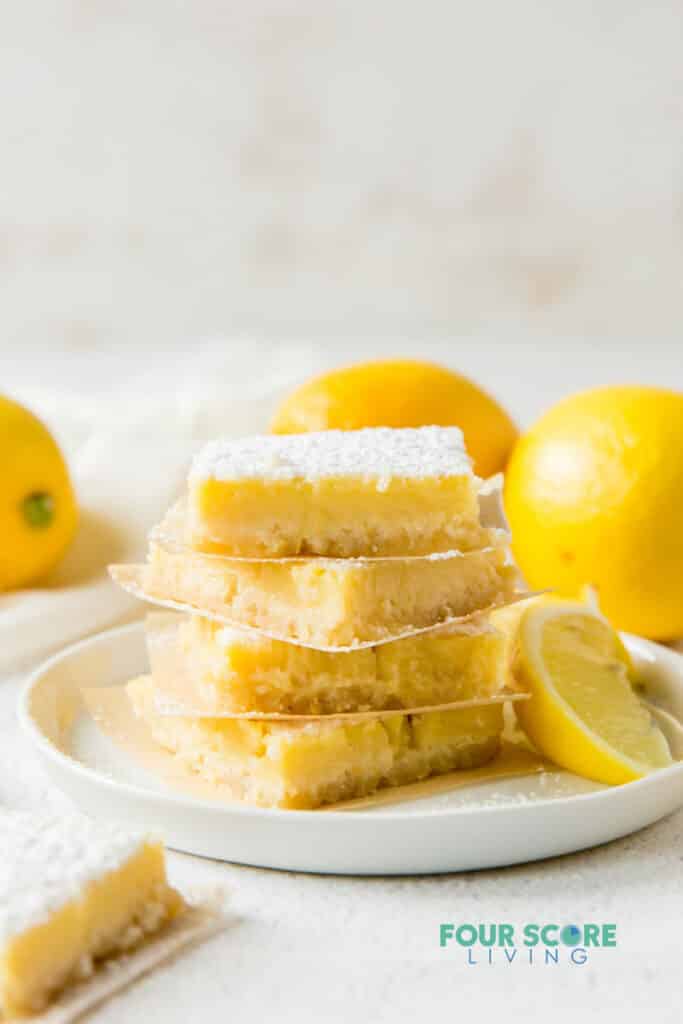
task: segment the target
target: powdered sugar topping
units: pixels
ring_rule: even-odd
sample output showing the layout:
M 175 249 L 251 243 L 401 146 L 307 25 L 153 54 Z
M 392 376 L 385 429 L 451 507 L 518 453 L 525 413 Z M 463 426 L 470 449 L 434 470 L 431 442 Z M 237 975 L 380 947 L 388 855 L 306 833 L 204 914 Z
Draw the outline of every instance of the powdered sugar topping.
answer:
M 353 431 L 334 431 L 289 435 L 262 435 L 233 440 L 223 439 L 210 442 L 195 456 L 190 475 L 190 483 L 211 479 L 222 481 L 263 478 L 270 480 L 314 479 L 334 477 L 370 478 L 376 480 L 381 489 L 385 489 L 392 477 L 423 478 L 472 475 L 471 461 L 465 450 L 462 432 L 458 428 L 433 426 L 411 429 L 371 428 Z
M 37 814 L 2 812 L 0 816 L 0 943 L 48 920 L 52 914 L 81 895 L 85 885 L 124 865 L 143 845 L 145 839 L 112 825 L 92 822 L 84 816 L 68 814 L 46 816 Z

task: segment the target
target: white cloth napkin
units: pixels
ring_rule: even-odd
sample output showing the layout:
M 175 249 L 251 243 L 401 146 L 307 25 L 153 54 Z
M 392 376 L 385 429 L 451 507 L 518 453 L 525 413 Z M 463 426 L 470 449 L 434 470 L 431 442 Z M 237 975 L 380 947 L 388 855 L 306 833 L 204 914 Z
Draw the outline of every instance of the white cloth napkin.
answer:
M 232 436 L 265 430 L 278 397 L 315 367 L 318 361 L 308 348 L 289 347 L 286 351 L 235 344 L 208 344 L 152 371 L 136 368 L 113 383 L 116 393 L 91 394 L 58 384 L 53 390 L 15 387 L 12 393 L 51 426 L 66 453 L 82 514 L 77 535 L 67 555 L 51 575 L 37 587 L 0 595 L 0 674 L 25 670 L 35 661 L 77 639 L 144 613 L 145 608 L 110 582 L 106 569 L 109 563 L 144 560 L 148 532 L 182 490 L 191 456 L 202 442 L 215 436 Z

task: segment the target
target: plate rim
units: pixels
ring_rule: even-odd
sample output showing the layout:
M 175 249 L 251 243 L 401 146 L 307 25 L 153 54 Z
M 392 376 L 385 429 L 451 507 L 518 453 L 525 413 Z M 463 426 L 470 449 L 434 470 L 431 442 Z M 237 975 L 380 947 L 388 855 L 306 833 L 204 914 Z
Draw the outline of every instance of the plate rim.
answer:
M 372 808 L 337 811 L 327 808 L 324 815 L 319 814 L 317 809 L 307 810 L 263 807 L 237 803 L 227 805 L 183 794 L 153 790 L 137 784 L 116 779 L 94 769 L 59 749 L 42 730 L 31 711 L 32 695 L 47 675 L 63 662 L 67 661 L 85 648 L 93 648 L 118 637 L 143 633 L 144 617 L 115 627 L 92 634 L 64 647 L 43 661 L 30 672 L 18 695 L 16 712 L 21 729 L 34 748 L 60 768 L 92 784 L 126 794 L 132 798 L 161 800 L 167 807 L 183 809 L 191 808 L 205 810 L 218 815 L 231 815 L 250 819 L 280 821 L 310 821 L 314 816 L 340 827 L 350 820 L 373 820 Z M 632 786 L 641 790 L 663 784 L 666 777 L 677 778 L 683 771 L 682 761 L 626 784 L 605 787 L 596 791 L 547 798 L 525 807 L 527 814 L 533 805 L 541 811 L 549 805 L 573 808 L 590 802 L 613 801 L 619 792 L 633 792 Z M 410 814 L 410 820 L 479 816 L 504 816 L 518 808 L 510 804 L 435 808 L 419 811 L 419 798 Z M 683 690 L 683 656 L 653 641 L 625 632 L 619 632 L 628 650 L 632 646 L 652 664 L 663 658 L 680 677 Z M 407 820 L 406 812 L 381 808 L 381 820 Z M 681 659 L 680 666 L 675 659 Z

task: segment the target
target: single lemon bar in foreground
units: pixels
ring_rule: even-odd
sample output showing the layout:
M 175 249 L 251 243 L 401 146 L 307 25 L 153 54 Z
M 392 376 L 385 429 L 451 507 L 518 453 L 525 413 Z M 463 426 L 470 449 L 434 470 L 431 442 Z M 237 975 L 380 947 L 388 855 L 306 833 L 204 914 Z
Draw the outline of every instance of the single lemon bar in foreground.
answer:
M 126 688 L 136 714 L 146 722 L 154 739 L 207 781 L 228 787 L 231 795 L 259 805 L 287 808 L 311 809 L 327 803 L 369 794 L 381 787 L 404 784 L 458 769 L 477 767 L 492 759 L 498 751 L 503 724 L 503 704 L 351 722 L 337 720 L 292 724 L 237 719 L 160 716 L 156 709 L 154 680 L 147 675 L 131 681 Z
M 70 982 L 88 976 L 95 960 L 113 954 L 127 952 L 184 909 L 181 896 L 167 884 L 163 846 L 106 824 L 96 823 L 77 815 L 42 816 L 8 812 L 0 814 L 0 1006 L 6 1016 L 26 1015 L 41 1010 L 53 995 Z
M 192 616 L 155 634 L 153 615 L 148 626 L 151 667 L 161 686 L 172 665 L 173 654 L 181 661 L 185 707 L 210 714 L 250 712 L 317 715 L 390 708 L 413 708 L 495 695 L 505 685 L 504 636 L 490 629 L 469 636 L 447 628 L 379 646 L 340 653 L 324 652 L 225 627 L 201 616 Z
M 369 561 L 312 559 L 297 561 L 242 562 L 205 555 L 177 552 L 152 543 L 147 564 L 139 567 L 111 567 L 112 578 L 152 601 L 174 601 L 242 626 L 258 629 L 278 639 L 298 641 L 318 648 L 334 648 L 381 641 L 415 630 L 434 626 L 451 618 L 471 615 L 514 598 L 519 577 L 503 546 L 457 555 L 444 555 L 408 560 Z
M 264 436 L 210 442 L 195 458 L 189 477 L 188 543 L 196 549 L 243 557 L 412 555 L 480 546 L 478 483 L 465 450 L 462 432 L 456 427 L 427 427 L 415 429 L 375 428 L 278 436 Z

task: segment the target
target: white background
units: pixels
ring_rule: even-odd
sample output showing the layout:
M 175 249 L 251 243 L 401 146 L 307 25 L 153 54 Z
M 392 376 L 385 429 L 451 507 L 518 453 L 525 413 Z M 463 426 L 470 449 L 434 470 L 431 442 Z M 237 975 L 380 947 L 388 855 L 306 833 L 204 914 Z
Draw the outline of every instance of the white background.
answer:
M 5 7 L 0 34 L 0 121 L 4 138 L 0 166 L 0 338 L 5 346 L 61 343 L 81 353 L 99 347 L 187 346 L 200 337 L 245 333 L 269 336 L 465 336 L 484 332 L 506 344 L 522 326 L 551 337 L 623 340 L 679 339 L 682 319 L 683 197 L 683 7 L 673 0 L 644 5 L 636 0 L 540 0 L 406 3 L 387 0 L 253 0 L 248 5 L 221 2 L 38 0 Z
M 478 378 L 525 425 L 562 394 L 595 384 L 627 381 L 681 386 L 683 307 L 683 8 L 673 0 L 645 5 L 632 0 L 434 2 L 254 0 L 250 4 L 41 0 L 6 6 L 0 30 L 0 323 L 1 391 L 29 400 L 70 445 L 80 443 L 96 430 L 198 436 L 235 405 L 249 430 L 264 425 L 277 395 L 314 369 L 375 354 L 430 355 Z M 174 879 L 218 881 L 231 887 L 236 922 L 225 935 L 154 975 L 99 1013 L 101 1022 L 196 1021 L 487 1019 L 568 1020 L 679 1019 L 683 987 L 679 967 L 683 816 L 604 849 L 539 865 L 458 877 L 400 881 L 310 878 L 171 858 Z M 440 921 L 617 921 L 620 945 L 581 968 L 469 968 L 436 948 Z M 0 802 L 59 805 L 60 798 L 37 773 L 11 722 L 15 683 L 1 689 Z

